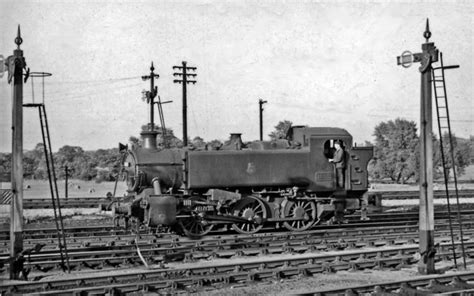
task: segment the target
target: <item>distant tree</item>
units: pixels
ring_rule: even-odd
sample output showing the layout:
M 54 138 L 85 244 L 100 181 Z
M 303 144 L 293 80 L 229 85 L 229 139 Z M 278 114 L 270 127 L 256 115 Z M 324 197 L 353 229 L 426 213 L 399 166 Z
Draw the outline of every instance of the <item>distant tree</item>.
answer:
M 410 121 L 398 118 L 394 121 L 390 120 L 386 122 L 382 122 L 377 125 L 374 132 L 375 142 L 374 157 L 369 167 L 369 172 L 373 178 L 379 179 L 384 178 L 388 178 L 397 183 L 405 183 L 410 179 L 417 180 L 418 176 L 419 160 L 419 148 L 418 150 L 419 140 L 415 121 Z
M 469 147 L 470 160 L 470 164 L 474 164 L 474 136 L 471 135 L 469 139 L 469 146 L 470 148 Z
M 35 159 L 35 169 L 34 176 L 32 176 L 36 179 L 46 179 L 48 178 L 47 169 L 46 158 L 45 160 L 44 144 L 42 143 L 38 143 L 32 151 L 31 151 Z M 53 156 L 54 158 L 54 153 Z
M 214 140 L 213 140 L 207 143 L 207 144 L 209 148 L 210 149 L 215 150 L 219 150 L 223 145 L 222 141 L 216 139 Z
M 12 158 L 11 153 L 0 153 L 0 172 L 5 173 L 11 173 L 11 166 Z
M 71 164 L 78 156 L 82 156 L 84 155 L 84 151 L 81 147 L 77 146 L 73 146 L 65 145 L 58 150 L 57 155 L 57 160 L 60 163 L 70 162 Z
M 25 151 L 23 155 L 23 174 L 24 178 L 34 178 L 34 175 L 37 168 L 37 163 L 34 154 L 30 151 Z
M 364 144 L 362 146 L 370 147 L 371 146 L 375 146 L 369 141 L 364 141 Z
M 118 173 L 120 169 L 121 155 L 117 148 L 111 149 L 99 149 L 95 151 L 90 151 L 86 152 L 90 159 L 91 166 L 90 175 L 94 175 L 95 171 L 95 177 L 96 181 L 113 181 Z
M 420 163 L 419 138 L 417 134 L 417 128 L 415 122 L 402 119 L 397 119 L 379 123 L 374 130 L 375 142 L 374 157 L 369 164 L 369 172 L 371 176 L 376 179 L 388 178 L 397 183 L 404 183 L 411 179 L 418 182 Z M 467 139 L 457 138 L 453 133 L 452 138 L 456 170 L 457 176 L 461 176 L 464 172 L 465 167 L 469 165 L 470 161 L 471 142 Z M 439 139 L 433 136 L 433 172 L 435 180 L 443 177 L 443 166 Z M 448 174 L 452 173 L 453 164 L 451 158 L 449 140 L 449 134 L 443 134 L 443 143 L 445 154 L 446 165 L 448 169 Z
M 89 180 L 95 177 L 96 172 L 94 170 L 95 166 L 91 161 L 90 155 L 89 157 L 82 148 L 78 146 L 73 146 L 65 145 L 59 149 L 55 156 L 55 160 L 56 176 L 59 178 L 64 178 L 65 174 L 64 169 L 65 166 L 68 166 L 69 174 L 70 178 L 76 178 L 84 180 Z
M 197 148 L 201 148 L 205 147 L 206 143 L 205 143 L 204 139 L 198 136 L 196 136 L 196 138 L 195 136 L 191 142 L 193 146 Z
M 455 134 L 452 134 L 452 142 L 453 148 L 454 162 L 456 170 L 456 175 L 461 176 L 465 172 L 465 168 L 470 164 L 471 152 L 471 144 L 469 140 L 455 137 Z M 445 156 L 446 166 L 448 175 L 448 179 L 452 177 L 453 163 L 451 155 L 450 142 L 448 133 L 444 133 L 442 137 Z M 434 145 L 434 166 L 436 173 L 435 177 L 439 178 L 443 176 L 443 167 L 441 149 L 440 145 L 440 141 L 436 139 Z
M 47 178 L 46 165 L 44 155 L 43 144 L 39 142 L 34 149 L 29 151 L 25 151 L 23 155 L 23 162 L 24 178 L 43 179 Z M 11 153 L 0 153 L 0 172 L 9 174 L 11 171 L 11 166 L 12 160 Z
M 271 140 L 275 140 L 283 138 L 285 138 L 289 129 L 291 128 L 292 124 L 292 122 L 287 120 L 282 120 L 284 121 L 280 121 L 274 128 L 276 129 L 269 134 Z
M 462 159 L 459 160 L 459 166 L 462 167 L 464 173 L 464 171 L 465 167 L 469 166 L 472 162 L 472 158 L 474 157 L 473 152 L 473 143 L 471 140 L 462 138 L 456 138 L 457 140 L 457 148 L 458 152 L 457 152 Z
M 141 142 L 140 138 L 134 136 L 130 136 L 128 141 L 131 145 L 139 147 L 143 146 L 142 145 L 142 140 Z

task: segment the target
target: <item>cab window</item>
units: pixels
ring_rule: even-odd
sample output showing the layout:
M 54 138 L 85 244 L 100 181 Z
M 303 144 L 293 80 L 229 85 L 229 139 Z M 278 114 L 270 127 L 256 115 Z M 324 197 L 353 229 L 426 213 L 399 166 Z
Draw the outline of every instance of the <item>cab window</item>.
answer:
M 334 143 L 338 140 L 342 142 L 342 144 L 341 148 L 345 149 L 345 143 L 341 139 L 337 139 L 335 138 L 333 139 L 329 139 L 325 141 L 323 149 L 323 152 L 326 158 L 330 159 L 333 158 L 335 150 Z

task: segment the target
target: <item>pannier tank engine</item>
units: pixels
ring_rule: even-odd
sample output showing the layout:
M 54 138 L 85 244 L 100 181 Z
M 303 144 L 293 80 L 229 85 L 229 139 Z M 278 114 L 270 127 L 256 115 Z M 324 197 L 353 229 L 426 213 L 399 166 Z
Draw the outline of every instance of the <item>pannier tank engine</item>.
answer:
M 122 147 L 123 159 L 123 171 L 128 187 L 128 197 L 113 207 L 115 218 L 134 219 L 147 226 L 174 230 L 191 237 L 204 236 L 213 229 L 232 227 L 236 232 L 249 234 L 257 232 L 265 226 L 277 228 L 282 227 L 292 231 L 301 231 L 323 222 L 342 222 L 345 214 L 358 210 L 367 200 L 368 177 L 367 166 L 373 154 L 373 147 L 354 147 L 352 141 L 352 136 L 342 128 L 293 126 L 289 131 L 286 138 L 273 141 L 257 141 L 243 144 L 240 134 L 231 134 L 230 140 L 218 150 L 212 149 L 199 150 L 188 147 L 180 149 L 157 148 L 157 131 L 142 131 L 142 147 Z M 341 143 L 345 165 L 343 182 L 338 183 L 336 170 L 333 160 L 336 142 Z

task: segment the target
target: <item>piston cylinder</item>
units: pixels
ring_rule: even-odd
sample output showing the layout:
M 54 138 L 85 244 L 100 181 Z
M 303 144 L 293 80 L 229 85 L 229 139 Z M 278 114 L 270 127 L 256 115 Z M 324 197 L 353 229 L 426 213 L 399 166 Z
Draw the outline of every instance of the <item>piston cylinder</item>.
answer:
M 177 212 L 176 208 L 177 206 L 177 202 L 175 197 L 171 195 L 150 195 L 147 199 L 147 205 L 145 211 L 145 221 L 146 225 L 151 227 L 155 227 L 159 225 L 172 225 L 176 223 L 176 216 Z

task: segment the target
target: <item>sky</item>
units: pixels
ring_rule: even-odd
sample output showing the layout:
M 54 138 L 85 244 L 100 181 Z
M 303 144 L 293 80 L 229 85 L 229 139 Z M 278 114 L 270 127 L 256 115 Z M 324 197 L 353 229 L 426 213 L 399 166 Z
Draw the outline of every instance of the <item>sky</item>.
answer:
M 244 141 L 256 140 L 259 136 L 258 100 L 267 100 L 263 116 L 265 140 L 280 120 L 289 120 L 298 125 L 339 127 L 347 129 L 353 136 L 355 142 L 373 141 L 373 129 L 379 122 L 401 118 L 415 121 L 419 127 L 420 77 L 417 63 L 408 69 L 396 65 L 396 57 L 406 50 L 416 53 L 421 51 L 426 18 L 430 18 L 431 40 L 444 55 L 444 65 L 460 65 L 459 69 L 447 71 L 446 79 L 453 133 L 462 137 L 473 135 L 474 35 L 473 28 L 474 2 L 470 1 L 257 1 L 80 1 L 0 1 L 0 54 L 7 58 L 17 46 L 13 43 L 19 23 L 23 40 L 22 48 L 28 67 L 35 72 L 49 72 L 53 75 L 44 79 L 44 100 L 48 117 L 53 151 L 65 145 L 81 146 L 86 150 L 117 147 L 119 142 L 126 143 L 130 136 L 138 136 L 141 125 L 148 123 L 149 106 L 141 100 L 143 89 L 149 89 L 149 81 L 142 81 L 140 77 L 148 74 L 152 60 L 159 76 L 155 83 L 162 101 L 173 100 L 171 104 L 163 105 L 166 126 L 172 128 L 178 137 L 182 138 L 182 86 L 173 82 L 173 66 L 185 61 L 191 66 L 197 67 L 197 84 L 188 86 L 188 136 L 199 136 L 208 141 L 215 139 L 226 140 L 231 132 L 240 132 Z M 11 152 L 11 85 L 7 84 L 6 73 L 0 80 L 0 152 Z M 30 109 L 24 109 L 24 149 L 31 149 L 41 141 L 38 113 Z M 42 102 L 42 78 L 30 78 L 24 87 L 24 102 Z

